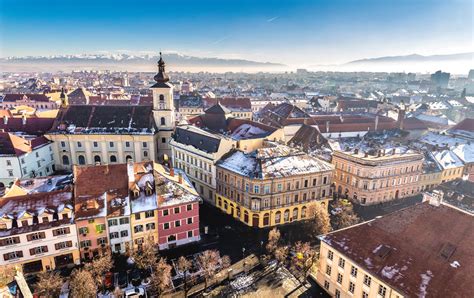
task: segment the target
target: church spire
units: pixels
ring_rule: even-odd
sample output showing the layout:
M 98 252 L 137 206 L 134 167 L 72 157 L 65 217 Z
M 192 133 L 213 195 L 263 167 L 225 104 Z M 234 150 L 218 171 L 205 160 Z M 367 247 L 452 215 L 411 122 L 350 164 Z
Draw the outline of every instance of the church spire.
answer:
M 168 82 L 169 80 L 169 78 L 165 71 L 165 62 L 164 62 L 162 57 L 162 53 L 160 51 L 160 58 L 158 62 L 158 73 L 154 76 L 154 80 L 157 82 Z

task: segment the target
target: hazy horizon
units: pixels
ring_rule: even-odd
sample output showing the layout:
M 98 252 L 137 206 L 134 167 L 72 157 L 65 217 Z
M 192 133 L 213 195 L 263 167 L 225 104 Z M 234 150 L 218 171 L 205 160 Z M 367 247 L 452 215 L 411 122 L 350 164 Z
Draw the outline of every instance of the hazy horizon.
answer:
M 65 1 L 51 0 L 40 2 L 29 0 L 22 1 L 0 0 L 0 57 L 17 56 L 42 56 L 110 52 L 176 52 L 191 56 L 242 59 L 264 62 L 282 63 L 292 68 L 340 64 L 359 59 L 416 54 L 427 55 L 472 52 L 472 1 L 456 1 L 377 1 L 373 0 L 351 1 L 224 1 L 182 1 L 178 2 L 152 1 L 135 1 L 133 5 L 126 1 Z

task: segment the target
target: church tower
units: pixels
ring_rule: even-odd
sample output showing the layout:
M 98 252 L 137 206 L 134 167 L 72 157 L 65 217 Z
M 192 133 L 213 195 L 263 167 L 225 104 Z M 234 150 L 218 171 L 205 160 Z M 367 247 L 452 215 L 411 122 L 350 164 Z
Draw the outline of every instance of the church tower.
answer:
M 68 100 L 67 96 L 64 91 L 64 88 L 62 88 L 60 96 L 61 107 L 64 108 L 68 106 Z
M 153 114 L 155 123 L 158 128 L 158 139 L 157 141 L 158 157 L 162 160 L 167 157 L 171 157 L 171 149 L 169 143 L 175 127 L 175 110 L 173 96 L 173 85 L 169 82 L 169 78 L 165 71 L 165 62 L 163 61 L 161 51 L 160 54 L 160 58 L 158 62 L 158 73 L 154 76 L 155 84 L 151 87 L 153 95 Z

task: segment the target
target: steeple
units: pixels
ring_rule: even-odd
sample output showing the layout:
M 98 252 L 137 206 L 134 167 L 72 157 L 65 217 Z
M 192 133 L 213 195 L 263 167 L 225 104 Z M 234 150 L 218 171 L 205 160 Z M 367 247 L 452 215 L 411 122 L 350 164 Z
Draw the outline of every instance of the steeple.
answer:
M 68 106 L 68 100 L 67 96 L 64 91 L 64 88 L 62 88 L 60 96 L 61 106 L 61 107 L 65 107 Z
M 160 58 L 157 64 L 158 64 L 158 73 L 154 76 L 154 80 L 158 83 L 164 83 L 169 81 L 169 77 L 168 76 L 165 72 L 165 63 L 162 58 L 162 54 L 160 51 Z

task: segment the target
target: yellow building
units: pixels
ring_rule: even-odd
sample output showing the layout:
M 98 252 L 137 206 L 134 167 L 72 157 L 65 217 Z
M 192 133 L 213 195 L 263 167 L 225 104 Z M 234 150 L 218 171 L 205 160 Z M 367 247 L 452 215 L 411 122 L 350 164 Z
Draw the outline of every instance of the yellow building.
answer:
M 471 297 L 474 290 L 474 286 L 470 281 L 472 277 L 472 263 L 471 244 L 474 240 L 474 235 L 471 230 L 473 219 L 471 214 L 441 203 L 437 198 L 384 216 L 380 218 L 321 236 L 320 254 L 317 273 L 312 276 L 320 286 L 326 290 L 332 297 L 397 298 L 406 297 Z
M 327 206 L 331 194 L 330 186 L 332 182 L 332 175 L 333 169 L 332 165 L 293 148 L 273 142 L 266 142 L 265 147 L 249 153 L 235 150 L 224 156 L 217 164 L 217 183 L 216 206 L 224 212 L 250 226 L 259 227 L 265 227 L 283 224 L 308 218 L 311 205 L 320 204 Z
M 45 136 L 54 142 L 53 151 L 56 162 L 55 166 L 56 170 L 71 170 L 74 164 L 86 165 L 124 163 L 128 160 L 141 161 L 154 160 L 157 154 L 155 145 L 157 140 L 152 108 L 151 106 L 106 106 L 79 105 L 62 107 L 51 129 Z
M 395 148 L 390 150 L 379 151 L 372 154 L 361 152 L 357 149 L 349 151 L 335 151 L 332 158 L 332 163 L 335 167 L 336 171 L 334 176 L 334 180 L 337 192 L 339 196 L 346 197 L 362 205 L 370 205 L 394 200 L 415 195 L 420 191 L 419 176 L 422 172 L 423 155 L 410 151 L 401 151 Z
M 442 151 L 431 152 L 431 156 L 439 166 L 442 170 L 441 175 L 441 183 L 454 180 L 463 177 L 464 164 L 455 153 L 450 150 L 444 150 Z
M 140 163 L 128 164 L 128 173 L 131 211 L 130 222 L 131 234 L 134 248 L 140 248 L 144 241 L 150 241 L 157 245 L 159 240 L 158 235 L 158 196 L 155 191 L 155 182 L 152 162 L 147 163 Z
M 36 273 L 41 271 L 73 266 L 79 264 L 80 260 L 74 215 L 71 190 L 32 194 L 21 196 L 3 198 L 0 205 L 0 266 L 21 266 L 23 273 Z

